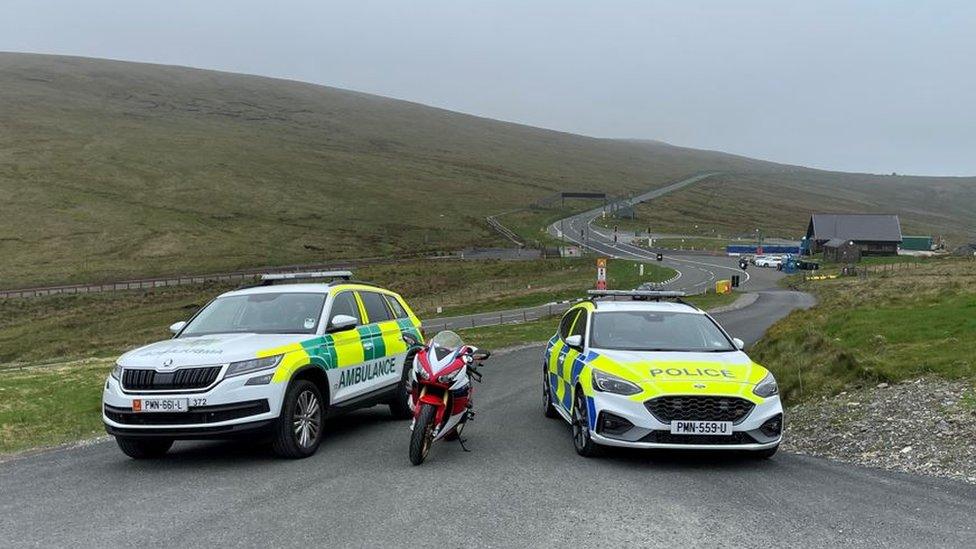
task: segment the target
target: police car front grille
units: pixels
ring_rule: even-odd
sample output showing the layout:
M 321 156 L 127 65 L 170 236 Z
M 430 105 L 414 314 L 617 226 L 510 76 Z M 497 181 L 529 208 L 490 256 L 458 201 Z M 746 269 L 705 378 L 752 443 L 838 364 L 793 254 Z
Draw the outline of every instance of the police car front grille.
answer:
M 746 418 L 755 406 L 752 402 L 742 398 L 734 397 L 702 396 L 693 396 L 668 396 L 655 398 L 645 402 L 646 409 L 659 421 L 666 423 L 673 421 L 695 420 L 704 421 L 730 421 L 737 425 Z
M 219 365 L 210 367 L 190 368 L 179 369 L 172 372 L 160 372 L 149 369 L 124 369 L 123 374 L 122 385 L 124 389 L 132 391 L 147 390 L 188 390 L 205 388 L 213 384 L 222 369 Z
M 668 431 L 652 431 L 639 440 L 639 442 L 645 442 L 666 444 L 713 445 L 729 445 L 752 444 L 757 442 L 752 436 L 745 432 L 736 431 L 729 435 L 725 436 L 717 435 L 699 435 L 673 434 Z

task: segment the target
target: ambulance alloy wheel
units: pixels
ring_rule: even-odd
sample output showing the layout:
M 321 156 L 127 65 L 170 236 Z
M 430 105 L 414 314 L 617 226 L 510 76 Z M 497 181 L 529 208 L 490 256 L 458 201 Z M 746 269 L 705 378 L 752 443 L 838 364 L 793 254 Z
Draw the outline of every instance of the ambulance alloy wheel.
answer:
M 315 453 L 322 440 L 323 420 L 323 408 L 321 394 L 315 384 L 308 380 L 300 379 L 293 382 L 287 390 L 280 415 L 275 428 L 272 446 L 275 453 L 281 457 L 296 459 L 308 457 Z
M 410 406 L 409 402 L 410 396 L 410 384 L 409 377 L 413 362 L 413 355 L 409 355 L 405 360 L 400 381 L 396 388 L 395 395 L 389 402 L 390 411 L 394 418 L 399 419 L 411 419 L 413 416 L 413 410 Z
M 554 407 L 552 400 L 551 389 L 548 368 L 543 366 L 543 391 L 542 389 L 544 404 L 543 408 L 545 417 L 550 418 L 556 418 L 560 416 Z
M 159 458 L 166 454 L 173 445 L 174 441 L 170 439 L 147 439 L 120 437 L 116 437 L 116 441 L 121 451 L 131 458 L 136 459 L 148 459 Z

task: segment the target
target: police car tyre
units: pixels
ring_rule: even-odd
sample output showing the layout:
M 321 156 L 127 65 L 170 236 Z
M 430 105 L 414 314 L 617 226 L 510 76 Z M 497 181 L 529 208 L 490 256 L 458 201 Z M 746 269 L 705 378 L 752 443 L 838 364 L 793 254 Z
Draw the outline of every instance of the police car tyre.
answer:
M 409 451 L 410 462 L 414 465 L 420 465 L 426 458 L 432 444 L 434 424 L 437 409 L 429 404 L 422 404 L 420 412 L 416 420 L 411 436 Z
M 572 412 L 572 429 L 574 446 L 577 453 L 584 457 L 595 457 L 601 454 L 601 447 L 593 441 L 590 435 L 588 413 L 584 395 L 581 388 L 577 387 L 574 398 L 574 404 Z
M 396 388 L 395 395 L 388 404 L 392 415 L 395 419 L 410 419 L 413 415 L 413 410 L 409 404 L 410 386 L 409 376 L 413 361 L 413 355 L 408 355 L 404 363 L 400 381 Z
M 757 451 L 751 452 L 752 456 L 757 459 L 768 459 L 774 456 L 778 452 L 779 445 L 777 444 L 776 446 L 769 448 Z
M 544 416 L 548 418 L 556 418 L 560 417 L 553 404 L 552 400 L 551 389 L 549 381 L 549 375 L 547 366 L 543 365 L 543 390 L 542 390 L 544 402 Z
M 136 459 L 151 459 L 161 457 L 167 453 L 174 443 L 173 439 L 142 439 L 136 438 L 116 437 L 116 441 L 121 451 L 131 458 Z
M 317 386 L 308 380 L 300 379 L 290 384 L 285 396 L 280 415 L 275 425 L 272 442 L 273 451 L 278 456 L 291 459 L 299 459 L 309 457 L 315 453 L 322 439 L 324 409 L 322 396 Z

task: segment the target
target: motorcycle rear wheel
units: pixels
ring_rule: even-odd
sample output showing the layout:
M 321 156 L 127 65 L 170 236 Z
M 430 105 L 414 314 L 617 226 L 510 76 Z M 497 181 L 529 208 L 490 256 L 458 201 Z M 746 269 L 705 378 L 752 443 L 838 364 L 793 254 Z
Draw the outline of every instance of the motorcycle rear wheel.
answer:
M 419 465 L 424 462 L 429 452 L 433 439 L 434 422 L 436 415 L 436 408 L 429 404 L 422 404 L 420 412 L 414 425 L 410 440 L 409 453 L 410 460 L 413 465 Z

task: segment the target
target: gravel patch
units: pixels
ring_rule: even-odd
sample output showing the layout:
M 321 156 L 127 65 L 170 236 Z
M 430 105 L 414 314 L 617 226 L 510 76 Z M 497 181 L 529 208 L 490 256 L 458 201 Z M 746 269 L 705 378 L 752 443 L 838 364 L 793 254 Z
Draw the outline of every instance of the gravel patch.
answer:
M 925 378 L 893 384 L 882 383 L 873 388 L 843 392 L 836 396 L 797 405 L 788 409 L 783 449 L 797 453 L 826 457 L 846 462 L 892 470 L 951 478 L 976 484 L 976 388 L 969 382 Z

